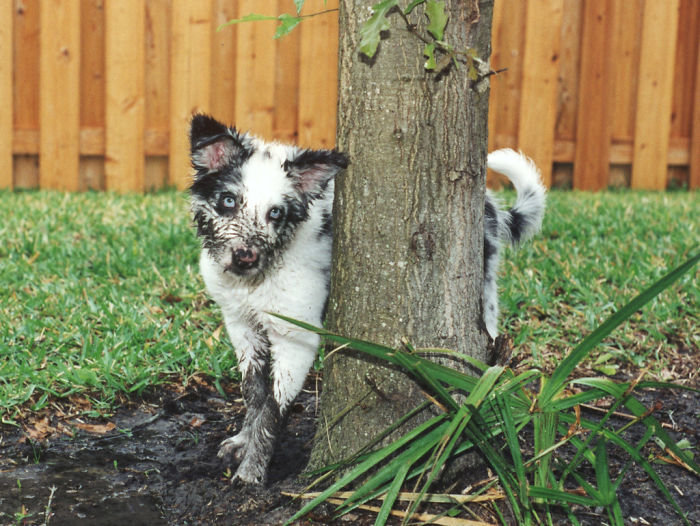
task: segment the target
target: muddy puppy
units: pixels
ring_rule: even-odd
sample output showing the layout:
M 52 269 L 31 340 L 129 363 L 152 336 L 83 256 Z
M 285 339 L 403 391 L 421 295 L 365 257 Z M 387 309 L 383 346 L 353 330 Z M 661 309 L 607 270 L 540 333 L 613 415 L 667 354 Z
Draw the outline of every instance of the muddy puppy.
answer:
M 221 442 L 219 457 L 234 456 L 239 464 L 233 480 L 254 484 L 263 484 L 277 438 L 291 404 L 300 391 L 317 352 L 319 337 L 266 314 L 273 311 L 320 327 L 328 294 L 332 241 L 332 211 L 335 175 L 348 165 L 348 158 L 338 151 L 301 149 L 295 146 L 266 142 L 220 123 L 207 115 L 196 115 L 192 120 L 190 134 L 192 164 L 196 172 L 190 190 L 192 212 L 202 246 L 200 267 L 208 292 L 221 308 L 228 334 L 235 350 L 242 379 L 241 386 L 247 411 L 240 433 Z M 519 242 L 539 228 L 544 208 L 544 189 L 533 164 L 516 152 L 502 150 L 489 156 L 489 163 L 514 181 L 519 194 L 514 207 L 507 211 L 500 210 L 492 197 L 487 196 L 485 212 L 485 323 L 490 336 L 496 336 L 497 304 L 495 278 L 499 248 L 503 240 Z

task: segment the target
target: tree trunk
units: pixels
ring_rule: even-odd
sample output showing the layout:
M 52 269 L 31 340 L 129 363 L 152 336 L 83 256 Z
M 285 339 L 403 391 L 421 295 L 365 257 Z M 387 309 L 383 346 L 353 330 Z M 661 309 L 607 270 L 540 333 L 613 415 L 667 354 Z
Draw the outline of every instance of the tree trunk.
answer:
M 339 148 L 350 155 L 351 166 L 336 182 L 333 266 L 327 324 L 331 331 L 396 347 L 405 336 L 415 347 L 449 348 L 486 361 L 487 337 L 481 319 L 483 222 L 487 137 L 488 79 L 478 85 L 469 79 L 466 65 L 452 66 L 438 75 L 424 70 L 424 43 L 408 31 L 398 12 L 388 15 L 391 26 L 372 61 L 358 54 L 359 27 L 368 17 L 375 0 L 340 0 L 340 27 Z M 325 362 L 319 427 L 310 466 L 315 468 L 350 455 L 424 398 L 418 386 L 400 372 L 372 362 L 350 350 L 335 352 Z M 447 0 L 445 10 L 449 17 L 444 40 L 459 50 L 473 48 L 484 62 L 490 56 L 492 1 Z M 420 6 L 409 17 L 425 35 L 426 18 Z

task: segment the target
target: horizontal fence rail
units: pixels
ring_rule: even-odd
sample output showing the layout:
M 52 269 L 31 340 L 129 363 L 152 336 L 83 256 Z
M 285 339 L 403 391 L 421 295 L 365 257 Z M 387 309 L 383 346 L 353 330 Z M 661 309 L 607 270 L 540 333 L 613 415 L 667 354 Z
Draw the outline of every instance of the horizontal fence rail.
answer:
M 261 136 L 311 147 L 333 148 L 336 128 L 338 23 L 336 12 L 308 19 L 282 40 L 274 40 L 275 22 L 247 23 L 216 30 L 221 23 L 254 12 L 273 15 L 295 10 L 291 0 L 0 0 L 0 187 L 87 190 L 142 191 L 167 186 L 186 187 L 189 176 L 187 125 L 192 112 L 202 111 Z M 503 71 L 491 77 L 490 148 L 517 147 L 535 159 L 548 185 L 591 190 L 615 187 L 663 189 L 673 186 L 700 188 L 700 2 L 693 0 L 495 0 L 491 67 Z M 338 0 L 305 0 L 305 14 L 337 8 Z

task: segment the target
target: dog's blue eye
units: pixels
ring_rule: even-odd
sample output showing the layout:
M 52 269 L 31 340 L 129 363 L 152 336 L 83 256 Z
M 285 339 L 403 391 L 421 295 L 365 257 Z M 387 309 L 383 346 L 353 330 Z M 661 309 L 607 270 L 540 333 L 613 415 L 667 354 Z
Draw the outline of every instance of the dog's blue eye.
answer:
M 236 205 L 236 201 L 234 197 L 229 195 L 225 195 L 221 200 L 221 202 L 225 208 L 234 208 Z
M 268 216 L 270 219 L 275 221 L 280 219 L 282 217 L 283 213 L 282 209 L 278 207 L 274 207 L 269 210 Z

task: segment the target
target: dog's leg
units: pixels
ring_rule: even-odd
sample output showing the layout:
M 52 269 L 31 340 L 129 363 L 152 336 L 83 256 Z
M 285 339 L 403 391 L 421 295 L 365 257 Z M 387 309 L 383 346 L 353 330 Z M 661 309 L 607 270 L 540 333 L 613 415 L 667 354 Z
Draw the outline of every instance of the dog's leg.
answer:
M 242 460 L 234 477 L 245 482 L 258 484 L 263 483 L 282 426 L 287 416 L 290 405 L 301 390 L 309 369 L 313 363 L 318 345 L 318 337 L 310 333 L 298 341 L 288 336 L 276 342 L 272 337 L 272 392 L 268 394 L 261 409 L 251 422 L 245 447 L 242 451 Z
M 246 408 L 246 413 L 242 427 L 239 433 L 225 440 L 221 443 L 218 455 L 221 459 L 233 454 L 237 460 L 241 460 L 245 455 L 245 448 L 251 439 L 251 433 L 254 422 L 262 410 L 269 395 L 268 380 L 269 376 L 270 344 L 266 333 L 260 324 L 255 324 L 242 327 L 233 323 L 227 323 L 228 332 L 235 349 L 238 361 L 238 368 L 242 377 L 241 388 Z
M 284 342 L 278 346 L 273 343 L 272 362 L 272 394 L 284 415 L 303 387 L 306 377 L 315 360 L 320 340 L 319 336 L 312 333 L 300 333 L 286 335 Z M 320 321 L 315 325 L 321 325 Z
M 268 393 L 261 408 L 254 414 L 249 427 L 245 447 L 236 455 L 241 457 L 241 462 L 234 476 L 234 481 L 238 480 L 250 484 L 265 484 L 267 469 L 273 454 L 275 445 L 284 417 L 272 395 Z

